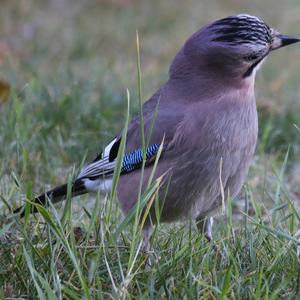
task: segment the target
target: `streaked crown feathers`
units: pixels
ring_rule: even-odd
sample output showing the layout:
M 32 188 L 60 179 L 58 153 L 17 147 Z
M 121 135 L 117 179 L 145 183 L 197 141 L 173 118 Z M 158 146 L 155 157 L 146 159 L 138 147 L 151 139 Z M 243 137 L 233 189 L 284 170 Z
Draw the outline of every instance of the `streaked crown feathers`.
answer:
M 223 42 L 230 45 L 249 44 L 253 44 L 258 45 L 265 46 L 272 43 L 272 29 L 264 22 L 257 17 L 245 14 L 239 14 L 241 15 L 231 16 L 219 20 L 213 23 L 209 27 L 215 34 L 212 41 L 219 42 Z

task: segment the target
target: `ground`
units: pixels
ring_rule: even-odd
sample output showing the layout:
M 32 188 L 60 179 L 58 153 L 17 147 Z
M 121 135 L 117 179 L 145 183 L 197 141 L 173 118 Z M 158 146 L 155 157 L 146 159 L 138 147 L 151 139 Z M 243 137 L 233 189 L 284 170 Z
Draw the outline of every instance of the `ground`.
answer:
M 136 54 L 136 30 L 139 34 L 142 75 L 142 101 L 146 100 L 167 78 L 168 65 L 178 49 L 187 37 L 201 26 L 214 19 L 241 12 L 257 15 L 283 33 L 300 35 L 300 3 L 296 1 L 237 1 L 201 1 L 193 0 L 179 1 L 95 0 L 89 1 L 69 0 L 29 1 L 2 0 L 0 14 L 0 122 L 1 126 L 0 139 L 0 297 L 94 299 L 122 298 L 149 299 L 227 299 L 298 298 L 300 287 L 299 259 L 296 248 L 299 243 L 300 162 L 300 47 L 296 45 L 274 52 L 265 63 L 257 77 L 256 91 L 260 120 L 260 134 L 255 158 L 242 193 L 221 212 L 214 233 L 214 241 L 209 243 L 198 233 L 194 224 L 188 220 L 175 226 L 161 225 L 153 231 L 150 253 L 143 252 L 140 232 L 136 222 L 123 221 L 117 201 L 111 197 L 84 196 L 72 201 L 72 214 L 69 202 L 41 212 L 42 217 L 20 220 L 11 216 L 7 206 L 17 207 L 22 201 L 48 188 L 64 182 L 83 161 L 92 159 L 123 128 L 126 118 L 126 88 L 131 92 L 131 116 L 138 111 L 138 94 Z

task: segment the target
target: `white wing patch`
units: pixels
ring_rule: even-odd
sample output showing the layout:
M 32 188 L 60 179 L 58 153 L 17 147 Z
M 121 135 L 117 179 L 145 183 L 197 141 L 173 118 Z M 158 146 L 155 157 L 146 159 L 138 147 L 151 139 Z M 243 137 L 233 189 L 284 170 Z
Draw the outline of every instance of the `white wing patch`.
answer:
M 117 138 L 116 138 L 110 142 L 106 147 L 104 150 L 102 157 L 103 158 L 107 156 L 108 157 L 110 153 L 112 147 L 117 140 Z
M 94 192 L 98 192 L 98 191 L 102 192 L 107 193 L 111 190 L 112 183 L 112 179 L 103 179 L 91 180 L 87 178 L 83 179 L 83 180 L 85 187 L 88 191 Z
M 104 150 L 104 151 L 100 160 L 95 161 L 87 165 L 82 169 L 77 178 L 79 179 L 82 178 L 90 178 L 108 175 L 112 175 L 114 169 L 115 163 L 114 161 L 110 162 L 109 159 L 109 154 L 111 149 L 115 142 L 116 142 L 117 138 L 114 139 L 114 140 L 110 142 Z

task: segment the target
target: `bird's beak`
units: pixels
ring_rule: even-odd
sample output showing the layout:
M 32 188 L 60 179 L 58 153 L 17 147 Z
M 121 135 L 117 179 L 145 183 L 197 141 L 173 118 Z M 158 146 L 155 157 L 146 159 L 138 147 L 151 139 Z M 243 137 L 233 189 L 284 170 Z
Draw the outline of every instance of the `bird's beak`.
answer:
M 278 34 L 274 35 L 273 40 L 271 47 L 271 50 L 275 50 L 288 45 L 295 43 L 300 41 L 300 38 L 288 35 L 284 35 L 277 33 Z

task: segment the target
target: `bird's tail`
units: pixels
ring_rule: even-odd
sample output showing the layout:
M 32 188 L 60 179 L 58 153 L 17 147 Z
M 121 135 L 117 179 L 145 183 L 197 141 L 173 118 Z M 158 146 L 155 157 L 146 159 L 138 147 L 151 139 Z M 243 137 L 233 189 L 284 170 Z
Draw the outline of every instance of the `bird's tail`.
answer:
M 67 195 L 68 189 L 68 184 L 64 184 L 64 185 L 59 186 L 37 197 L 33 200 L 33 203 L 40 204 L 43 206 L 47 205 L 46 204 L 49 199 L 52 203 L 56 203 L 61 201 L 65 199 Z M 74 197 L 82 194 L 87 193 L 87 189 L 85 187 L 84 182 L 80 179 L 78 179 L 73 182 L 71 190 L 71 197 Z M 25 213 L 25 208 L 26 207 L 22 206 L 13 211 L 14 215 L 21 212 L 20 217 L 24 217 Z M 33 213 L 37 212 L 37 208 L 34 206 L 32 206 L 31 213 Z

